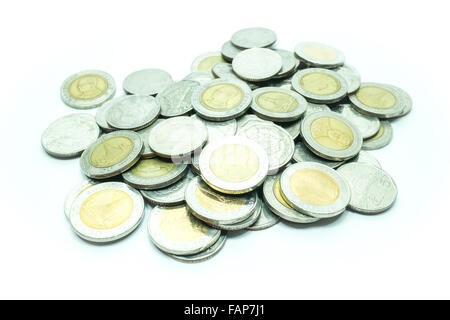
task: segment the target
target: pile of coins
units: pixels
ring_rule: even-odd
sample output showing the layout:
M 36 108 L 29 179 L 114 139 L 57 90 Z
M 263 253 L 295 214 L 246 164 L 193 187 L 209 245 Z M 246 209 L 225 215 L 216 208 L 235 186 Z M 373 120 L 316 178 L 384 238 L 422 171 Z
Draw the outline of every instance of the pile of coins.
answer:
M 355 68 L 345 63 L 344 53 L 322 43 L 306 42 L 298 43 L 293 52 L 272 47 L 277 39 L 276 33 L 263 27 L 238 30 L 222 47 L 220 52 L 210 52 L 199 56 L 192 64 L 192 73 L 179 81 L 174 81 L 168 72 L 158 69 L 144 69 L 130 74 L 123 82 L 124 96 L 115 97 L 115 82 L 109 74 L 96 70 L 83 71 L 67 78 L 61 88 L 61 99 L 71 107 L 78 109 L 98 108 L 95 117 L 88 113 L 75 113 L 56 120 L 42 133 L 42 146 L 49 155 L 61 158 L 81 156 L 80 162 L 81 170 L 88 178 L 74 189 L 66 198 L 64 211 L 73 229 L 81 238 L 94 242 L 108 242 L 120 239 L 138 227 L 144 216 L 146 201 L 152 206 L 148 221 L 149 237 L 159 249 L 177 260 L 192 262 L 205 260 L 218 252 L 225 244 L 227 232 L 239 230 L 259 230 L 271 227 L 281 219 L 304 224 L 337 216 L 346 210 L 367 214 L 383 212 L 392 206 L 397 196 L 397 188 L 392 178 L 381 167 L 377 160 L 365 150 L 378 149 L 388 144 L 392 137 L 392 126 L 388 120 L 406 115 L 411 110 L 412 100 L 406 92 L 395 86 L 377 83 L 362 83 Z

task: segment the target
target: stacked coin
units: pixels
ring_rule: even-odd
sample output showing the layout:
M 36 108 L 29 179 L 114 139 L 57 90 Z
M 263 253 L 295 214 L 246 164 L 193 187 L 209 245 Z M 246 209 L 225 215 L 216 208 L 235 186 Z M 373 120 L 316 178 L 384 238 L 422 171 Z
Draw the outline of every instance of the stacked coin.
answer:
M 123 80 L 124 95 L 115 98 L 116 86 L 112 76 L 100 70 L 81 71 L 67 78 L 61 86 L 61 99 L 68 105 L 76 109 L 98 108 L 95 117 L 87 113 L 70 114 L 55 121 L 43 132 L 41 140 L 43 148 L 49 155 L 60 158 L 69 158 L 81 155 L 80 168 L 87 178 L 70 192 L 64 203 L 64 212 L 76 234 L 89 242 L 108 242 L 118 240 L 134 231 L 143 219 L 145 210 L 144 199 L 152 208 L 148 220 L 148 233 L 155 246 L 170 257 L 183 262 L 203 261 L 213 256 L 223 248 L 229 232 L 240 230 L 260 230 L 271 227 L 282 219 L 291 223 L 310 224 L 322 219 L 336 218 L 346 210 L 367 214 L 381 213 L 393 205 L 397 196 L 397 188 L 391 176 L 383 170 L 375 157 L 366 151 L 386 146 L 392 139 L 391 120 L 408 114 L 412 107 L 412 99 L 404 90 L 392 85 L 362 81 L 358 70 L 346 63 L 344 54 L 334 47 L 316 42 L 301 42 L 291 51 L 275 48 L 277 36 L 271 29 L 257 27 L 238 30 L 220 49 L 199 55 L 191 64 L 191 73 L 176 82 L 169 73 L 161 69 L 149 68 L 133 72 Z

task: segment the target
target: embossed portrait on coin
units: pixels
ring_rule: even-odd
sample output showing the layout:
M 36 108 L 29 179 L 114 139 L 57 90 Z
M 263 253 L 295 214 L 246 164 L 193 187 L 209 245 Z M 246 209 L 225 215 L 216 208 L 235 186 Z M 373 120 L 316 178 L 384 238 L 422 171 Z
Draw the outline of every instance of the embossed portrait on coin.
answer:
M 162 232 L 166 237 L 175 241 L 187 242 L 196 240 L 205 235 L 208 231 L 209 227 L 207 226 L 188 212 L 187 208 L 185 206 L 177 208 L 169 209 L 162 211 L 159 221 L 159 225 Z
M 310 128 L 312 136 L 319 144 L 327 148 L 335 150 L 343 150 L 348 148 L 352 144 L 354 139 L 353 134 L 351 130 L 346 124 L 339 120 L 334 118 L 322 117 L 324 118 L 319 118 L 313 121 Z
M 257 102 L 260 107 L 269 111 L 283 113 L 291 112 L 297 108 L 298 104 L 296 99 L 290 95 L 286 93 L 282 92 L 270 91 L 272 92 L 266 92 L 259 95 L 257 99 Z
M 133 148 L 133 141 L 127 137 L 121 136 L 113 137 L 100 143 L 100 144 L 96 146 L 92 152 L 89 160 L 92 165 L 100 168 L 109 167 L 118 163 L 125 159 L 129 155 Z
M 201 96 L 201 101 L 204 106 L 208 109 L 218 111 L 224 111 L 229 110 L 239 105 L 243 98 L 243 93 L 241 89 L 237 86 L 229 83 L 220 83 L 210 87 L 205 90 Z
M 96 75 L 85 75 L 74 80 L 71 84 L 69 88 L 69 92 L 71 96 L 77 99 L 83 100 L 87 100 L 94 99 L 102 95 L 106 91 L 107 87 L 107 81 L 103 77 Z

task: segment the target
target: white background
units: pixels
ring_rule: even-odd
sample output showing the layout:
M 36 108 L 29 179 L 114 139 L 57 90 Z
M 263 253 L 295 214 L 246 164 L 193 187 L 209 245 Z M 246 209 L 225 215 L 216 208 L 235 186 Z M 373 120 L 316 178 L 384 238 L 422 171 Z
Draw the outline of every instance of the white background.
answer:
M 78 1 L 2 1 L 0 15 L 1 167 L 0 232 L 0 298 L 253 298 L 257 299 L 306 298 L 449 298 L 450 273 L 449 100 L 449 11 L 445 1 L 245 1 Z M 113 244 L 95 245 L 84 242 L 73 233 L 63 213 L 63 202 L 68 192 L 82 180 L 78 159 L 58 160 L 47 155 L 40 147 L 40 134 L 55 119 L 76 111 L 63 104 L 59 95 L 60 85 L 67 76 L 81 70 L 94 68 L 107 71 L 115 78 L 120 95 L 122 81 L 128 73 L 142 68 L 153 67 L 168 70 L 176 80 L 190 73 L 190 64 L 196 56 L 204 52 L 218 50 L 234 31 L 248 26 L 266 26 L 277 32 L 279 48 L 292 50 L 297 42 L 310 40 L 330 44 L 345 52 L 347 61 L 359 70 L 363 80 L 390 83 L 404 88 L 414 99 L 412 114 L 393 123 L 394 137 L 390 145 L 373 153 L 396 181 L 400 193 L 395 206 L 383 215 L 367 216 L 346 212 L 334 222 L 305 227 L 283 222 L 267 230 L 256 232 L 240 232 L 230 236 L 223 250 L 211 260 L 197 264 L 180 263 L 165 256 L 154 247 L 147 234 L 146 221 L 130 236 Z

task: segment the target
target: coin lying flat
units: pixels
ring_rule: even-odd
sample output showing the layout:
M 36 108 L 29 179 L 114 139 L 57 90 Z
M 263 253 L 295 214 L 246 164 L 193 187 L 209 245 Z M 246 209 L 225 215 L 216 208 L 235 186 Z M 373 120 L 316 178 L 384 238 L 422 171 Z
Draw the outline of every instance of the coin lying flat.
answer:
M 138 161 L 143 149 L 143 143 L 140 137 L 137 133 L 130 131 L 120 130 L 103 135 L 88 147 L 83 153 L 80 160 L 81 169 L 88 177 L 96 179 L 105 179 L 120 174 L 128 169 Z
M 345 179 L 334 170 L 322 164 L 310 162 L 304 162 L 291 165 L 282 173 L 280 181 L 282 194 L 287 202 L 298 211 L 316 218 L 329 218 L 341 214 L 349 203 L 351 195 L 350 188 Z
M 267 229 L 273 226 L 279 222 L 280 221 L 280 217 L 272 213 L 268 208 L 265 203 L 262 203 L 261 213 L 258 219 L 255 223 L 250 226 L 246 228 L 247 230 L 256 231 Z
M 106 115 L 106 120 L 109 126 L 117 129 L 126 130 L 139 130 L 149 125 L 156 120 L 161 110 L 160 106 L 154 97 L 141 95 L 128 95 L 130 96 L 125 96 L 113 101 L 112 105 L 108 109 Z
M 211 70 L 216 63 L 220 63 L 225 62 L 225 61 L 222 56 L 221 52 L 209 52 L 201 55 L 196 58 L 193 62 L 191 66 L 191 70 L 192 72 L 201 71 L 211 71 Z
M 299 61 L 295 56 L 293 52 L 287 50 L 278 49 L 274 50 L 276 52 L 281 56 L 282 60 L 282 66 L 281 70 L 272 78 L 278 79 L 276 78 L 282 78 L 287 77 L 293 73 L 296 69 L 298 65 Z
M 272 44 L 276 42 L 277 38 L 275 32 L 269 29 L 265 28 L 257 27 L 249 28 L 242 29 L 236 32 L 232 35 L 231 40 L 232 44 L 238 47 L 247 49 L 252 48 L 259 48 L 271 46 Z
M 86 240 L 94 242 L 109 242 L 117 240 L 124 237 L 133 231 L 140 223 L 144 215 L 144 201 L 140 193 L 132 187 L 120 182 L 105 182 L 93 186 L 81 192 L 72 205 L 70 215 L 70 222 L 77 235 Z
M 163 119 L 156 119 L 151 125 L 144 128 L 140 130 L 136 131 L 140 136 L 143 142 L 143 150 L 141 156 L 142 159 L 147 159 L 151 158 L 156 157 L 156 153 L 150 148 L 148 138 L 150 132 L 153 128 L 155 126 L 159 123 L 163 121 Z
M 116 99 L 120 99 L 122 97 L 117 97 L 112 99 L 105 102 L 102 106 L 97 109 L 95 117 L 97 124 L 101 129 L 104 132 L 108 133 L 117 130 L 109 125 L 106 120 L 106 116 L 108 112 L 109 107 L 111 107 L 116 101 Z
M 236 118 L 245 112 L 249 108 L 252 98 L 252 93 L 250 88 L 245 83 L 241 81 L 222 79 L 215 79 L 199 87 L 195 88 L 192 97 L 192 105 L 199 116 L 208 120 L 217 121 L 222 121 Z
M 367 150 L 373 150 L 381 148 L 387 145 L 391 141 L 393 134 L 393 130 L 390 122 L 388 121 L 380 121 L 380 128 L 376 135 L 368 139 L 364 140 L 362 145 L 362 149 Z
M 155 206 L 150 213 L 148 221 L 148 232 L 153 243 L 160 249 L 165 252 L 178 255 L 189 255 L 198 253 L 210 247 L 217 241 L 221 234 L 221 231 L 210 227 L 192 215 L 184 204 L 179 206 L 169 207 Z
M 186 76 L 183 80 L 189 80 L 198 82 L 201 85 L 205 83 L 214 79 L 215 79 L 211 72 L 209 71 L 196 71 L 198 72 L 193 72 Z
M 306 98 L 308 101 L 316 103 L 331 103 L 339 101 L 347 95 L 347 81 L 335 71 L 319 68 L 308 68 L 299 71 L 293 75 L 291 82 L 294 89 L 296 91 Z
M 73 204 L 76 199 L 80 193 L 92 186 L 98 184 L 99 182 L 94 180 L 88 179 L 86 180 L 85 180 L 74 188 L 71 191 L 66 198 L 64 204 L 64 212 L 67 219 L 70 219 L 70 211 Z
M 237 54 L 243 50 L 243 49 L 237 47 L 233 45 L 231 41 L 228 41 L 224 43 L 221 48 L 221 52 L 222 56 L 226 61 L 231 62 Z
M 391 177 L 383 170 L 371 164 L 357 162 L 353 162 L 344 165 L 338 169 L 338 172 L 347 180 L 351 190 L 351 199 L 349 205 L 349 209 L 359 212 L 371 214 L 378 213 L 385 211 L 391 207 L 395 201 L 397 196 L 397 188 L 395 183 Z
M 93 116 L 88 114 L 71 114 L 55 120 L 43 133 L 41 137 L 41 145 L 48 154 L 55 157 L 64 158 L 74 157 L 79 155 L 92 143 L 100 136 L 100 130 Z
M 149 137 L 149 147 L 158 155 L 167 158 L 172 158 L 183 157 L 190 154 L 204 145 L 207 140 L 207 130 L 205 126 L 202 122 L 187 116 L 179 116 L 177 117 L 169 118 L 156 125 L 150 132 Z
M 352 122 L 359 131 L 363 139 L 369 138 L 375 135 L 379 131 L 380 127 L 380 122 L 377 117 L 369 116 L 361 113 L 353 108 L 351 104 L 338 104 L 336 108 L 333 108 L 333 111 L 338 113 Z
M 111 75 L 105 72 L 97 70 L 86 70 L 69 76 L 63 83 L 60 91 L 63 102 L 69 106 L 78 109 L 88 109 L 97 107 L 114 96 L 116 89 L 115 82 Z
M 315 112 L 306 117 L 302 120 L 301 131 L 306 146 L 314 153 L 319 156 L 329 160 L 340 161 L 349 159 L 357 155 L 361 148 L 362 144 L 362 138 L 358 129 L 349 120 L 334 112 Z
M 360 74 L 359 73 L 353 66 L 346 64 L 335 69 L 334 70 L 346 80 L 348 89 L 348 94 L 350 94 L 358 90 L 360 86 L 361 82 Z
M 237 134 L 245 128 L 246 126 L 254 124 L 255 122 L 259 123 L 268 124 L 273 124 L 273 122 L 271 121 L 264 120 L 257 116 L 253 114 L 245 114 L 237 119 Z
M 297 56 L 301 61 L 310 66 L 325 68 L 335 68 L 343 65 L 345 60 L 344 54 L 340 51 L 334 48 L 324 44 L 313 42 L 303 42 L 298 44 L 297 44 L 294 51 Z
M 237 127 L 237 123 L 235 119 L 224 121 L 216 122 L 218 121 L 209 121 L 199 117 L 195 114 L 190 117 L 202 122 L 206 127 L 208 134 L 208 142 L 209 142 L 221 139 L 225 137 L 232 136 L 236 133 Z
M 229 63 L 219 63 L 214 66 L 212 70 L 212 74 L 217 78 L 231 80 L 241 81 L 247 84 L 252 90 L 258 88 L 258 86 L 254 83 L 250 82 L 246 82 L 242 79 L 237 76 L 233 70 L 232 65 Z
M 201 153 L 199 163 L 202 178 L 209 186 L 218 191 L 229 194 L 240 194 L 250 192 L 259 186 L 265 178 L 268 172 L 269 163 L 266 152 L 260 145 L 249 139 L 239 136 L 225 138 L 220 141 L 215 141 L 208 144 Z
M 405 91 L 397 86 L 389 85 L 392 88 L 397 91 L 402 98 L 403 104 L 403 109 L 397 114 L 393 116 L 395 118 L 404 116 L 409 113 L 412 109 L 412 104 L 413 104 L 411 96 Z
M 251 48 L 243 51 L 236 55 L 232 62 L 233 71 L 241 78 L 246 80 L 255 82 L 267 80 L 271 78 L 281 70 L 283 63 L 281 56 L 275 51 L 264 48 Z
M 379 168 L 381 168 L 381 166 L 378 160 L 372 155 L 369 152 L 361 150 L 357 156 L 356 157 L 349 160 L 348 163 L 355 162 L 363 163 L 367 163 Z
M 123 83 L 123 88 L 128 94 L 147 95 L 155 95 L 164 90 L 167 86 L 173 82 L 171 75 L 167 72 L 163 70 L 159 69 L 143 69 L 132 73 L 126 77 Z
M 222 249 L 225 244 L 227 238 L 226 233 L 226 231 L 222 231 L 222 233 L 218 240 L 211 246 L 208 248 L 196 254 L 190 255 L 178 255 L 168 254 L 168 255 L 176 260 L 184 262 L 192 263 L 197 262 L 201 262 L 209 259 L 215 255 Z
M 325 159 L 316 155 L 312 152 L 301 142 L 297 142 L 295 145 L 294 153 L 293 155 L 293 159 L 297 162 L 315 162 L 323 164 L 331 168 L 336 168 L 343 164 L 345 162 L 343 161 L 334 161 Z
M 186 114 L 192 110 L 191 97 L 194 89 L 200 85 L 198 82 L 194 81 L 186 80 L 175 82 L 166 87 L 164 90 L 157 95 L 156 99 L 158 103 L 161 107 L 161 115 L 165 117 L 171 117 L 178 116 Z

